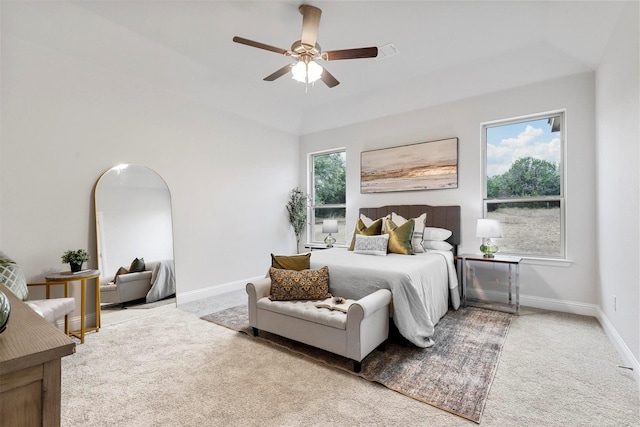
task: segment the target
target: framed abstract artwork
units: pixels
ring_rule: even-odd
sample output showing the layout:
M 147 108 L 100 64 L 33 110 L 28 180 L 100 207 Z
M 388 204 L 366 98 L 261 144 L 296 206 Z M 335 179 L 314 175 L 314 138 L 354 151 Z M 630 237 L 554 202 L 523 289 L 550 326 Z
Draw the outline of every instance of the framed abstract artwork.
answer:
M 423 190 L 458 188 L 458 138 L 447 139 L 361 152 L 361 193 L 368 193 Z

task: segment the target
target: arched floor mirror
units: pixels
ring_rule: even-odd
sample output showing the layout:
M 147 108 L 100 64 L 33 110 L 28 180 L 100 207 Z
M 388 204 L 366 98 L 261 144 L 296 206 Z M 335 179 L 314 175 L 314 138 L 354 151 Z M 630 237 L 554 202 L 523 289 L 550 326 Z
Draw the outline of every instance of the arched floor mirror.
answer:
M 97 244 L 98 267 L 101 272 L 101 303 L 106 304 L 124 306 L 135 304 L 146 304 L 162 301 L 170 301 L 175 304 L 176 285 L 174 263 L 171 197 L 168 187 L 163 179 L 154 171 L 144 166 L 132 164 L 121 164 L 106 171 L 97 181 L 95 193 L 96 230 Z

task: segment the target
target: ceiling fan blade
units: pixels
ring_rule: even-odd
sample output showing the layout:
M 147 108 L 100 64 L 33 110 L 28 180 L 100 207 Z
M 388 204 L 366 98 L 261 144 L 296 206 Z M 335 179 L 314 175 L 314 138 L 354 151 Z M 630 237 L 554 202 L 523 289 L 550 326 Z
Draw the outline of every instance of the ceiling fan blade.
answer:
M 240 37 L 236 36 L 232 38 L 234 42 L 242 44 L 249 46 L 258 48 L 278 53 L 286 56 L 290 56 L 290 52 L 284 49 L 283 49 L 265 44 L 247 39 Z
M 341 83 L 331 74 L 328 71 L 325 67 L 323 67 L 323 71 L 320 78 L 329 88 L 332 88 Z
M 288 64 L 276 71 L 270 75 L 264 78 L 263 80 L 268 81 L 273 81 L 278 78 L 281 77 L 286 74 L 291 70 L 291 64 Z
M 347 49 L 341 50 L 337 50 L 327 51 L 322 53 L 322 59 L 329 61 L 336 60 L 352 59 L 367 58 L 372 58 L 377 57 L 378 53 L 378 47 L 368 47 L 366 48 Z
M 320 20 L 322 12 L 320 9 L 310 5 L 303 4 L 299 8 L 300 13 L 303 15 L 303 20 L 301 40 L 302 44 L 307 46 L 312 49 L 316 44 L 318 33 Z

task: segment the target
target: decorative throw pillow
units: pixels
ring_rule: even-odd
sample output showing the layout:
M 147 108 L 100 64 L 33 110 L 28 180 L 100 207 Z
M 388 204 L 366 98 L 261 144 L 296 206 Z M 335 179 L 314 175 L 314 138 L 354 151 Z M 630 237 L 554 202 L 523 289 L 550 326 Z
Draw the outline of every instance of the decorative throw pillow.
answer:
M 0 263 L 4 263 L 4 264 L 8 263 L 12 263 L 15 264 L 15 261 L 6 254 L 4 252 L 0 251 Z
M 388 219 L 386 220 L 387 230 L 389 237 L 388 251 L 392 253 L 411 255 L 415 254 L 412 243 L 412 239 L 415 221 L 408 221 L 404 224 L 398 227 L 392 220 Z
M 423 234 L 425 229 L 427 215 L 428 214 L 424 213 L 417 217 L 408 220 L 392 211 L 391 219 L 394 223 L 399 226 L 404 224 L 408 221 L 414 221 L 414 230 L 412 238 L 412 242 L 413 248 L 415 253 L 423 253 L 424 249 L 422 245 L 423 238 Z
M 124 267 L 120 267 L 115 275 L 113 279 L 114 284 L 115 283 L 118 276 L 122 274 L 127 274 L 130 272 Z
M 272 262 L 271 267 L 279 269 L 292 270 L 299 271 L 307 269 L 310 269 L 310 261 L 311 253 L 309 253 L 302 255 L 287 256 L 281 255 L 274 255 L 273 253 L 271 254 Z
M 274 301 L 299 300 L 317 300 L 331 297 L 329 290 L 329 271 L 326 265 L 317 270 L 303 270 L 299 271 L 273 268 L 268 269 L 271 280 L 271 291 L 269 298 Z
M 354 253 L 372 255 L 387 256 L 387 251 L 389 239 L 389 234 L 384 234 L 377 236 L 372 236 L 356 235 L 355 237 L 356 241 L 355 242 Z
M 135 258 L 137 259 L 134 259 L 129 269 L 129 272 L 132 273 L 137 272 L 141 272 L 145 271 L 145 265 L 144 258 L 139 258 L 141 259 Z
M 19 298 L 24 301 L 28 300 L 29 294 L 26 279 L 20 267 L 16 263 L 3 253 L 2 253 L 0 264 L 0 282 L 4 284 L 7 288 Z
M 356 235 L 363 235 L 367 236 L 380 235 L 382 232 L 382 219 L 379 219 L 373 222 L 370 226 L 366 226 L 362 219 L 358 219 L 354 232 L 354 235 L 351 242 L 350 246 L 348 250 L 353 251 L 355 244 L 355 239 Z
M 381 234 L 385 233 L 385 220 L 390 217 L 388 215 L 377 219 L 375 220 L 370 218 L 363 214 L 360 214 L 360 218 L 367 227 L 369 227 L 378 220 L 381 220 L 382 222 Z

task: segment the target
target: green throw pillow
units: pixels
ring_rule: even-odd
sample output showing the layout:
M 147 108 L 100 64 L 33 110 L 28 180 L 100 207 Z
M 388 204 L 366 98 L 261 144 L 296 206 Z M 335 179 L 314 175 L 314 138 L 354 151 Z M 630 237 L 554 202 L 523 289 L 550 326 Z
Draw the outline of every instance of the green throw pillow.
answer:
M 144 258 L 139 258 L 141 259 L 135 258 L 137 259 L 134 259 L 129 269 L 129 273 L 140 272 L 141 272 L 145 271 L 145 265 Z
M 0 252 L 0 263 L 15 263 L 8 255 L 1 251 Z
M 389 237 L 388 249 L 390 253 L 395 253 L 400 254 L 411 255 L 415 254 L 412 243 L 412 239 L 415 225 L 415 221 L 409 221 L 398 227 L 392 220 L 388 219 L 386 221 L 386 226 Z
M 362 220 L 363 219 L 358 219 L 350 246 L 348 250 L 353 252 L 356 238 L 354 237 L 358 234 L 368 236 L 380 235 L 382 231 L 382 217 L 372 223 L 368 228 Z
M 2 283 L 19 298 L 24 301 L 28 300 L 29 294 L 26 279 L 19 266 L 10 258 L 2 252 L 0 252 L 0 282 Z
M 288 256 L 271 254 L 272 262 L 271 267 L 278 269 L 293 270 L 298 271 L 305 270 L 310 268 L 310 259 L 311 253 L 306 253 L 308 254 L 300 255 Z

